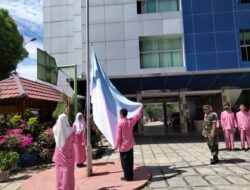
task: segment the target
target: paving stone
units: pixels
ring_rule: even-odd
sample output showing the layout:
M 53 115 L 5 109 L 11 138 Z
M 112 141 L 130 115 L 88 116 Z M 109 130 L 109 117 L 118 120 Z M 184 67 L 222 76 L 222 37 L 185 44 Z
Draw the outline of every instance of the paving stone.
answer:
M 228 169 L 229 169 L 235 173 L 238 174 L 249 174 L 249 171 L 243 168 L 239 167 L 228 167 Z
M 176 162 L 174 165 L 178 168 L 187 167 L 190 165 L 186 162 Z
M 191 190 L 191 188 L 187 187 L 178 187 L 176 188 L 169 188 L 167 189 L 176 190 Z
M 212 169 L 205 167 L 207 168 L 196 168 L 195 170 L 202 175 L 208 175 L 215 174 L 215 170 L 214 172 Z
M 0 189 L 10 184 L 8 183 L 10 182 L 1 182 L 0 185 Z
M 182 176 L 186 176 L 195 175 L 199 174 L 192 168 L 185 168 L 181 170 L 185 171 L 182 173 Z
M 180 157 L 169 157 L 170 162 L 180 162 L 184 160 Z
M 169 179 L 168 178 L 167 183 L 168 183 L 170 187 L 183 187 L 187 186 L 186 182 L 182 179 L 184 178 L 178 177 L 174 177 Z
M 243 177 L 249 181 L 250 181 L 250 174 L 246 175 L 243 175 Z
M 213 185 L 229 185 L 230 183 L 226 180 L 220 176 L 218 175 L 213 175 L 209 176 L 206 176 L 205 179 L 211 183 Z
M 209 161 L 206 162 L 208 163 L 206 163 L 202 161 L 196 161 L 192 162 L 194 161 L 190 162 L 189 161 L 189 165 L 195 167 L 205 166 L 208 165 Z
M 228 176 L 227 179 L 234 184 L 242 185 L 247 184 L 248 184 L 248 181 L 239 176 Z
M 0 190 L 16 190 L 20 188 L 22 183 L 14 182 L 12 183 L 11 183 L 5 187 Z
M 186 181 L 187 181 L 190 186 L 208 186 L 208 183 L 203 179 L 201 178 L 203 177 L 197 176 L 186 176 L 184 177 Z
M 246 187 L 243 186 L 239 186 L 229 185 L 231 186 L 227 185 L 223 185 L 225 186 L 216 186 L 216 190 L 249 190 L 249 187 L 246 188 L 248 189 L 244 189 L 247 187 L 245 186 Z
M 214 187 L 195 187 L 191 189 L 195 190 L 214 190 L 216 188 Z
M 214 170 L 218 173 L 224 175 L 229 175 L 234 173 L 232 171 L 227 169 L 224 167 L 216 167 L 218 168 L 213 168 L 213 170 Z
M 161 181 L 155 181 L 150 183 L 149 186 L 151 188 L 166 188 L 167 186 L 166 182 L 163 180 Z

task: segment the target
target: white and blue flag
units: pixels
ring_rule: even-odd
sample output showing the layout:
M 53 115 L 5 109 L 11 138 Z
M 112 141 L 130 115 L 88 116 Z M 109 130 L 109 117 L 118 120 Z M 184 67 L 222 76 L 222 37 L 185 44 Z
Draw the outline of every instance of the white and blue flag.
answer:
M 91 57 L 91 61 L 90 84 L 90 91 L 94 122 L 110 144 L 114 147 L 116 130 L 117 125 L 120 118 L 120 109 L 125 108 L 128 110 L 128 118 L 132 117 L 139 111 L 141 103 L 133 102 L 129 100 L 119 92 L 111 82 L 103 70 L 99 63 L 94 51 L 93 50 Z

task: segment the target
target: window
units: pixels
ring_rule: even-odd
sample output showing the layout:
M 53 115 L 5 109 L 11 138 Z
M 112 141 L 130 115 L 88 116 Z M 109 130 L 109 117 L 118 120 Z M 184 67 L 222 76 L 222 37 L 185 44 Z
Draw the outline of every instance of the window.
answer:
M 250 31 L 241 31 L 240 34 L 240 43 L 241 47 L 242 61 L 250 61 Z
M 250 3 L 250 0 L 238 0 L 238 3 L 242 4 L 245 3 Z
M 139 39 L 140 43 L 140 67 L 143 69 L 150 68 L 154 68 L 175 67 L 181 67 L 183 66 L 182 45 L 181 39 L 180 37 L 176 38 L 166 38 L 168 37 L 154 38 L 142 37 Z
M 179 11 L 179 0 L 137 0 L 137 13 L 139 14 L 148 13 L 165 12 L 175 11 Z

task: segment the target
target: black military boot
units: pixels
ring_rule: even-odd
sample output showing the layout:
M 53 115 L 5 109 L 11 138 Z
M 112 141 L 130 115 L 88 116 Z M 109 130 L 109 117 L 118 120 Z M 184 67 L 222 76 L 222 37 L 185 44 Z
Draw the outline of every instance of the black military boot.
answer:
M 214 156 L 213 158 L 217 164 L 219 161 L 220 161 L 218 157 L 219 156 Z
M 214 158 L 212 159 L 210 159 L 210 164 L 213 165 L 217 163 Z

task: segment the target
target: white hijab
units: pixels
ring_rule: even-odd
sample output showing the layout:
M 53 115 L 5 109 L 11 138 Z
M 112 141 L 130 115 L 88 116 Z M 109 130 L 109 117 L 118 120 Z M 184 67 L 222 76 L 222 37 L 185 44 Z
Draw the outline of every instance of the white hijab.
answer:
M 60 114 L 56 123 L 54 127 L 53 128 L 54 135 L 57 147 L 61 148 L 63 147 L 65 143 L 67 138 L 71 135 L 74 130 L 71 128 L 68 120 L 68 116 L 64 113 L 62 114 Z
M 83 119 L 83 117 L 82 113 L 77 113 L 76 118 L 74 124 L 76 126 L 76 130 L 77 132 L 81 131 L 85 132 L 85 127 L 86 129 L 85 124 L 82 118 L 82 120 L 79 120 L 79 118 L 81 115 Z

